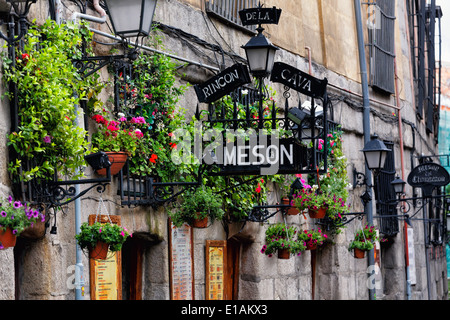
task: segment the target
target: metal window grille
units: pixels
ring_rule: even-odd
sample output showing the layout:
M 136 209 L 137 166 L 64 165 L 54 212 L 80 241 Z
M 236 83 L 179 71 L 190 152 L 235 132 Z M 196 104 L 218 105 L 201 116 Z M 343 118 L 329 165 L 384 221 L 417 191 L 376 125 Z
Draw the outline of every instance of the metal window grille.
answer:
M 426 127 L 428 134 L 433 132 L 437 135 L 437 125 L 439 118 L 439 108 L 435 107 L 440 105 L 440 101 L 441 49 L 441 27 L 440 20 L 442 16 L 442 12 L 436 4 L 435 0 L 431 0 L 428 4 L 426 0 L 407 0 L 407 8 L 409 20 L 409 25 L 411 49 L 411 55 L 413 70 L 413 74 L 417 92 L 416 97 L 417 104 L 416 109 L 416 114 L 419 119 L 423 119 L 425 110 L 426 123 Z M 435 45 L 437 40 L 439 44 L 439 48 L 437 51 Z M 436 62 L 436 56 L 439 56 Z M 436 33 L 437 27 L 439 31 Z
M 205 8 L 207 13 L 212 15 L 219 19 L 236 27 L 255 32 L 256 28 L 255 26 L 243 26 L 239 16 L 239 11 L 249 8 L 255 8 L 258 4 L 258 0 L 205 0 Z
M 391 183 L 395 178 L 395 159 L 393 149 L 394 143 L 384 141 L 385 145 L 392 151 L 388 153 L 384 167 L 376 178 L 375 181 L 375 195 L 377 203 L 376 208 L 378 216 L 381 216 L 379 223 L 380 233 L 390 236 L 396 235 L 399 231 L 399 227 L 398 218 L 395 216 L 397 213 L 396 205 L 390 202 L 395 199 L 396 195 Z
M 394 93 L 395 89 L 394 84 L 394 70 L 395 20 L 395 1 L 385 0 L 377 0 L 375 1 L 369 1 L 368 12 L 369 45 L 370 63 L 370 82 L 372 86 L 388 93 Z

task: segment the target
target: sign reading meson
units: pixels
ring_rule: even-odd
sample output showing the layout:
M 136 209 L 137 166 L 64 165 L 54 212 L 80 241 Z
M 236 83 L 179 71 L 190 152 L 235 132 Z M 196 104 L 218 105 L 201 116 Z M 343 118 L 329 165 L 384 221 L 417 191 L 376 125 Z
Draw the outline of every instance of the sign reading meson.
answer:
M 195 85 L 195 90 L 199 101 L 203 103 L 210 103 L 215 101 L 219 99 L 228 94 L 237 88 L 243 85 L 251 82 L 250 76 L 247 67 L 241 64 L 236 64 L 229 68 L 228 68 L 219 74 L 204 83 L 200 85 Z

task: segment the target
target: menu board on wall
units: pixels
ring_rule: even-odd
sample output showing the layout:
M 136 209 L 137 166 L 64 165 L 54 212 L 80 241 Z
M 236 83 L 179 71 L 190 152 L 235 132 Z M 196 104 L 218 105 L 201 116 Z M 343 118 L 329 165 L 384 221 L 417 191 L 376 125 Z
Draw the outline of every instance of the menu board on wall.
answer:
M 172 300 L 195 300 L 194 279 L 193 243 L 193 232 L 191 227 L 186 224 L 179 228 L 175 227 L 169 219 L 169 262 L 170 268 L 169 272 L 170 276 L 170 296 Z
M 122 278 L 121 255 L 120 251 L 113 253 L 109 250 L 107 259 L 103 260 L 90 259 L 90 292 L 91 300 L 122 300 Z M 114 215 L 106 216 L 108 215 L 102 215 L 98 217 L 96 215 L 90 215 L 88 221 L 91 226 L 98 218 L 100 223 L 107 223 L 111 221 L 112 223 L 120 225 L 121 223 L 121 217 Z
M 206 242 L 206 300 L 226 300 L 225 286 L 226 276 L 225 278 L 227 256 L 226 256 L 227 252 L 226 241 L 208 240 Z
M 94 293 L 93 300 L 118 300 L 117 279 L 117 253 L 108 252 L 108 258 L 105 260 L 94 260 L 94 265 L 96 284 L 94 288 L 95 292 Z

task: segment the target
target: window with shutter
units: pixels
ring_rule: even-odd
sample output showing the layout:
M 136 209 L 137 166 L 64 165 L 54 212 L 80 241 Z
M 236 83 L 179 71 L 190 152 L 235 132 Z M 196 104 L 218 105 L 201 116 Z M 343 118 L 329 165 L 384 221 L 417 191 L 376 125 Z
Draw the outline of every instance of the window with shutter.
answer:
M 370 83 L 372 87 L 376 88 L 389 93 L 394 93 L 395 89 L 394 84 L 394 70 L 395 20 L 395 1 L 387 0 L 378 0 L 374 1 L 369 1 L 368 12 L 368 29 L 369 39 L 368 43 L 370 59 L 369 65 L 370 67 Z

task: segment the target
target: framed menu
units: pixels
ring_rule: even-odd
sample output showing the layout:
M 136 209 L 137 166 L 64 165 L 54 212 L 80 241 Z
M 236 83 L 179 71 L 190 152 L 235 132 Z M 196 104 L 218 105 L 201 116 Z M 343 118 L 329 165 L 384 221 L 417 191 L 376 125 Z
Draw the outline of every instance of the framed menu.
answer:
M 90 269 L 90 292 L 91 300 L 122 300 L 122 282 L 121 251 L 114 252 L 116 253 L 108 252 L 107 259 L 103 260 L 89 259 Z M 106 216 L 108 215 L 102 215 L 98 217 L 101 223 L 107 223 L 111 219 L 112 223 L 120 225 L 121 223 L 121 217 L 114 215 Z M 97 215 L 90 215 L 88 219 L 89 224 L 91 225 L 96 222 Z
M 174 226 L 169 218 L 169 261 L 170 291 L 170 296 L 171 300 L 195 300 L 194 272 L 193 247 L 193 228 L 186 224 L 178 228 Z
M 226 275 L 227 249 L 227 242 L 218 240 L 207 240 L 206 243 L 206 300 L 227 300 L 225 287 Z

